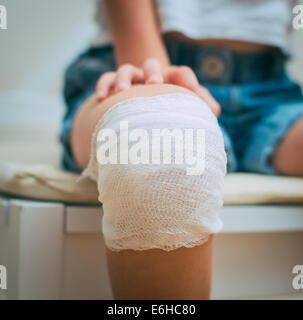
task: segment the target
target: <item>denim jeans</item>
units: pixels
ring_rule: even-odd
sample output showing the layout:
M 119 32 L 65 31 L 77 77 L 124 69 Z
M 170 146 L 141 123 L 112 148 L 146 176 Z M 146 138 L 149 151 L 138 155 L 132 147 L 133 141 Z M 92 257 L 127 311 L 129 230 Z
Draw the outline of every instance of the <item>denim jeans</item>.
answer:
M 242 171 L 269 174 L 278 174 L 270 160 L 282 138 L 286 135 L 291 126 L 299 119 L 303 117 L 303 96 L 299 85 L 290 79 L 286 72 L 285 67 L 287 57 L 283 56 L 278 50 L 251 54 L 233 52 L 227 49 L 188 44 L 165 38 L 165 43 L 172 65 L 188 65 L 194 70 L 200 83 L 208 89 L 221 106 L 221 113 L 218 120 L 223 133 L 228 161 L 227 168 L 228 172 Z M 77 111 L 83 103 L 94 91 L 97 80 L 105 72 L 112 71 L 116 69 L 114 52 L 112 46 L 90 48 L 79 56 L 69 67 L 65 72 L 64 87 L 63 93 L 67 109 L 63 120 L 60 140 L 63 145 L 62 165 L 67 170 L 75 172 L 81 171 L 73 157 L 70 144 L 70 134 L 74 118 Z

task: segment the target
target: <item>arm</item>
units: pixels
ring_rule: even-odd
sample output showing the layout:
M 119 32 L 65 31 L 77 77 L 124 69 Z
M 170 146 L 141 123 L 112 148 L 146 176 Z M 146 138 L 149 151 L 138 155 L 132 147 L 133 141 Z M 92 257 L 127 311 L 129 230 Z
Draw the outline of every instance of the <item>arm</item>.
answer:
M 115 49 L 115 53 L 118 67 L 116 71 L 103 73 L 96 84 L 96 94 L 98 101 L 102 101 L 115 92 L 126 90 L 136 83 L 156 84 L 165 83 L 174 84 L 188 89 L 194 92 L 206 102 L 218 117 L 221 108 L 208 91 L 208 90 L 200 85 L 193 71 L 188 66 L 171 66 L 159 29 L 156 16 L 156 11 L 153 4 L 153 0 L 105 0 L 106 9 Z
M 162 41 L 160 32 L 157 21 L 155 9 L 152 0 L 105 0 L 106 7 L 109 24 L 113 37 L 117 62 L 119 66 L 123 64 L 132 64 L 136 66 L 141 67 L 146 59 L 152 57 L 158 59 L 163 66 L 169 65 L 169 59 L 166 50 Z

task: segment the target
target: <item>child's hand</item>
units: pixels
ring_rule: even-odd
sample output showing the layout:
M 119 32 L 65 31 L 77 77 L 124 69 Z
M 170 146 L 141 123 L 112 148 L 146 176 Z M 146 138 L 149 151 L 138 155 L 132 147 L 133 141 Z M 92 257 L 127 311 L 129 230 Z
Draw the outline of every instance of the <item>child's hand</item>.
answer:
M 96 88 L 96 95 L 99 101 L 106 99 L 112 92 L 119 92 L 129 88 L 133 84 L 139 83 L 154 84 L 159 84 L 163 83 L 174 84 L 189 89 L 202 98 L 209 106 L 215 115 L 219 117 L 220 111 L 220 107 L 217 101 L 212 96 L 207 89 L 200 85 L 192 69 L 186 66 L 168 66 L 162 67 L 159 61 L 156 59 L 151 58 L 146 60 L 143 66 L 143 70 L 132 65 L 128 64 L 121 65 L 116 72 L 108 72 L 103 74 L 98 80 Z

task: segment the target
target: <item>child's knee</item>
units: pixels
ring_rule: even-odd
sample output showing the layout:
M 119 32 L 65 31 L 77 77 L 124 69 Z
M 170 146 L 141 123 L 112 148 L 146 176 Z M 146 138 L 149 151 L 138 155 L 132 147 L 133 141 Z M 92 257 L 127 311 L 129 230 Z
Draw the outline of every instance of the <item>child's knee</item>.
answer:
M 212 233 L 218 232 L 223 227 L 218 215 L 222 202 L 222 192 L 224 176 L 226 171 L 226 158 L 222 135 L 216 119 L 206 104 L 194 96 L 177 93 L 126 100 L 112 107 L 104 116 L 97 126 L 93 139 L 93 154 L 87 171 L 98 182 L 99 199 L 102 203 L 104 213 L 102 227 L 107 246 L 113 250 L 129 249 L 138 250 L 157 248 L 168 250 L 184 247 L 190 247 L 204 243 Z M 164 143 L 165 134 L 159 138 L 154 140 L 155 129 L 172 137 Z M 196 161 L 188 162 L 187 153 Z M 205 133 L 198 138 L 198 130 Z M 181 161 L 176 162 L 182 152 Z M 174 136 L 173 130 L 177 130 L 178 134 Z M 154 152 L 159 152 L 155 157 Z M 182 139 L 182 144 L 178 144 Z

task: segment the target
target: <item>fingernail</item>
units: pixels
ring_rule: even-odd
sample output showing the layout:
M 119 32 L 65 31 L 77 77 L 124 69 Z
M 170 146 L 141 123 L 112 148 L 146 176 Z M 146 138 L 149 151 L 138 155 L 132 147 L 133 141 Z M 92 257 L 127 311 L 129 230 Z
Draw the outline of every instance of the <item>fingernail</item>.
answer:
M 154 74 L 149 77 L 147 82 L 150 83 L 158 83 L 163 82 L 163 77 L 157 74 Z
M 100 98 L 104 98 L 106 96 L 106 92 L 104 90 L 101 90 L 97 91 L 97 97 Z
M 128 87 L 128 83 L 124 81 L 120 82 L 119 82 L 116 88 L 117 91 L 121 91 L 127 89 Z

